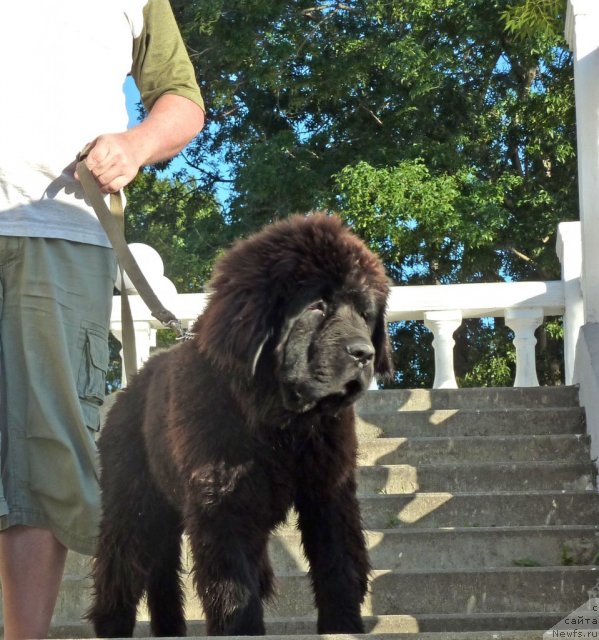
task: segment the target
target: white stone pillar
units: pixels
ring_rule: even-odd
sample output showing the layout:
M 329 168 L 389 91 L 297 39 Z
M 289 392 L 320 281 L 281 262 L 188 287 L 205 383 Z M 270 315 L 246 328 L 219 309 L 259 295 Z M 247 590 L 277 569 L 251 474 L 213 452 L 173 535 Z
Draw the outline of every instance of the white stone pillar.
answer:
M 574 68 L 579 185 L 580 216 L 582 228 L 582 287 L 584 302 L 584 316 L 586 322 L 599 322 L 599 61 L 599 2 L 595 0 L 568 0 L 565 36 L 574 55 Z
M 543 310 L 536 308 L 505 309 L 505 323 L 514 333 L 514 343 L 516 350 L 516 373 L 514 387 L 532 387 L 539 386 L 536 369 L 535 346 L 537 341 L 534 335 L 535 330 L 543 321 Z
M 573 384 L 576 348 L 581 328 L 584 323 L 584 314 L 581 285 L 581 267 L 582 259 L 581 228 L 579 222 L 563 222 L 558 225 L 557 252 L 561 265 L 562 279 L 564 286 L 565 309 L 563 317 L 564 337 L 564 361 L 565 383 L 569 385 Z
M 156 330 L 151 326 L 150 322 L 144 321 L 133 321 L 134 329 L 136 356 L 136 366 L 138 371 L 150 356 L 151 347 L 156 347 Z M 122 345 L 122 324 L 113 323 L 111 326 L 111 331 Z M 128 383 L 123 360 L 122 369 L 122 387 L 124 388 Z M 121 359 L 123 354 L 121 348 Z
M 135 321 L 134 323 L 135 341 L 137 362 L 136 362 L 138 371 L 149 358 L 151 347 L 156 347 L 156 331 L 149 322 L 143 322 Z
M 434 335 L 433 345 L 435 357 L 435 374 L 433 388 L 457 388 L 457 382 L 455 377 L 453 351 L 455 342 L 452 336 L 462 323 L 462 312 L 458 310 L 451 311 L 432 311 L 424 313 L 424 324 Z

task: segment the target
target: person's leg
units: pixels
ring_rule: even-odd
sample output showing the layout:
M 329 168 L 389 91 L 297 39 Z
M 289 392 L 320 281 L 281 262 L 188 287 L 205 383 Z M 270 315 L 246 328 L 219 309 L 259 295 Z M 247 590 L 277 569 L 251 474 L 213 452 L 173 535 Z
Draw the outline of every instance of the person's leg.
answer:
M 0 331 L 0 431 L 1 457 L 0 508 L 0 572 L 4 604 L 5 639 L 46 637 L 60 586 L 68 547 L 85 554 L 93 553 L 100 504 L 97 471 L 97 454 L 94 439 L 98 425 L 108 356 L 106 341 L 115 264 L 110 250 L 41 239 L 0 239 Z
M 62 578 L 66 558 L 67 550 L 55 537 L 51 531 L 43 529 L 23 526 L 14 526 L 0 533 L 0 574 L 2 578 L 2 588 L 4 631 L 4 640 L 17 640 L 37 638 L 47 638 L 53 612 Z

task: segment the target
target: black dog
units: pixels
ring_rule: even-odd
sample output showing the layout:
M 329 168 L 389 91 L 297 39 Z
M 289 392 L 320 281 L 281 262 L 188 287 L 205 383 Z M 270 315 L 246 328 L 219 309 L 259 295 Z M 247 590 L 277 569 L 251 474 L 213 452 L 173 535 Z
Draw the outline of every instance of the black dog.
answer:
M 187 532 L 193 556 L 193 578 L 206 615 L 208 634 L 251 635 L 264 634 L 263 603 L 272 593 L 273 574 L 266 549 L 270 534 L 294 505 L 310 570 L 318 616 L 318 633 L 363 633 L 360 607 L 367 589 L 369 565 L 356 493 L 356 441 L 353 402 L 367 388 L 374 372 L 385 375 L 392 369 L 384 315 L 388 288 L 382 264 L 337 218 L 319 214 L 278 222 L 247 240 L 238 242 L 216 265 L 208 306 L 192 328 L 196 337 L 152 358 L 114 404 L 99 442 L 102 468 L 103 512 L 98 549 L 93 571 L 95 599 L 89 615 L 98 637 L 132 636 L 139 599 L 146 593 L 154 635 L 180 636 L 186 634 L 182 600 L 180 546 L 182 532 Z

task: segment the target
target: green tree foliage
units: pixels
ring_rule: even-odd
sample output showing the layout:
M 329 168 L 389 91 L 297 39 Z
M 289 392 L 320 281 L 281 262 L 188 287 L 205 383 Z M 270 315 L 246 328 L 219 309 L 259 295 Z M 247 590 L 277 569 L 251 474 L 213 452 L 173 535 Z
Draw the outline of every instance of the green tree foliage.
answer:
M 566 8 L 566 0 L 526 0 L 522 2 L 516 2 L 508 6 L 502 13 L 508 31 L 517 37 L 533 40 L 543 35 L 553 37 L 561 31 Z
M 165 263 L 165 274 L 175 285 L 180 293 L 196 292 L 203 289 L 209 277 L 214 261 L 230 234 L 214 198 L 198 186 L 197 182 L 184 173 L 170 179 L 160 179 L 154 170 L 141 173 L 127 190 L 127 242 L 144 242 L 158 251 Z
M 574 110 L 571 57 L 560 33 L 558 3 L 551 0 L 294 0 L 173 0 L 173 5 L 193 58 L 207 103 L 209 123 L 186 158 L 199 175 L 193 188 L 209 193 L 226 186 L 229 197 L 221 212 L 222 227 L 215 212 L 194 221 L 194 230 L 209 238 L 208 263 L 219 246 L 272 220 L 299 211 L 322 208 L 338 211 L 383 257 L 391 277 L 398 285 L 557 278 L 560 274 L 554 248 L 557 222 L 577 218 Z M 459 331 L 458 346 L 467 338 L 476 342 L 458 354 L 460 380 L 481 383 L 506 382 L 513 365 L 508 339 L 490 323 L 470 321 Z M 406 386 L 428 384 L 432 350 L 422 327 L 410 322 L 394 329 L 400 383 Z M 174 262 L 181 261 L 180 277 L 193 287 L 206 276 L 186 276 L 192 266 L 168 239 Z M 543 380 L 555 379 L 556 350 L 542 356 L 549 372 Z M 171 234 L 172 224 L 165 218 L 159 234 Z M 144 199 L 157 184 L 139 187 Z M 205 257 L 198 236 L 195 257 Z M 552 348 L 546 336 L 539 342 Z

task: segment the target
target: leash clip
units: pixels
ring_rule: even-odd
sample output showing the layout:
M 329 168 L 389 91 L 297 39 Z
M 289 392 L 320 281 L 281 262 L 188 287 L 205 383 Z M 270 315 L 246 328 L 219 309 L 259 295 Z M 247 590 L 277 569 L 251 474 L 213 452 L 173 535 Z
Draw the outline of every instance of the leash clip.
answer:
M 183 329 L 182 325 L 180 320 L 176 319 L 175 320 L 171 320 L 165 323 L 164 322 L 165 326 L 173 330 L 177 335 L 176 341 L 185 341 L 193 339 L 195 333 Z

